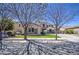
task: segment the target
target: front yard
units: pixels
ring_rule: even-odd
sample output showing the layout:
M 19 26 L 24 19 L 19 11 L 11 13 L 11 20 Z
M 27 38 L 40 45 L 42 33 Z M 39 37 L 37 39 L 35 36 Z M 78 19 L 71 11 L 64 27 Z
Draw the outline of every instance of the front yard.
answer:
M 28 35 L 27 38 L 56 38 L 56 35 L 52 34 L 49 34 L 45 35 Z M 16 38 L 24 38 L 24 36 L 22 35 L 16 35 Z M 59 36 L 58 37 L 59 39 Z

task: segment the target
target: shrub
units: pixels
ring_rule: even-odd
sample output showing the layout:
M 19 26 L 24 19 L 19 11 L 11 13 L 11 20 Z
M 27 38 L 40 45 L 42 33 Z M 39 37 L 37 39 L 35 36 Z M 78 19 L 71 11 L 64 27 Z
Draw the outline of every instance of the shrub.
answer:
M 74 30 L 70 29 L 64 30 L 64 33 L 67 34 L 74 34 L 75 33 Z
M 43 35 L 45 35 L 45 33 L 43 32 L 40 33 Z
M 16 35 L 11 32 L 7 32 L 7 34 L 9 37 L 14 36 Z
M 44 29 L 41 33 L 41 35 L 45 35 L 46 33 L 46 31 Z
M 12 33 L 11 32 L 7 32 L 8 36 L 11 36 Z

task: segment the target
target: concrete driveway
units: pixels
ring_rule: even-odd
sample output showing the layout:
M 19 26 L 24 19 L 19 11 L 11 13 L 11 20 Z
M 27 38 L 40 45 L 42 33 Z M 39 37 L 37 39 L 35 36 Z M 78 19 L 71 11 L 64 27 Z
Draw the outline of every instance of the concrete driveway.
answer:
M 79 37 L 71 34 L 58 34 L 58 36 L 59 36 L 63 39 L 67 41 L 78 42 L 79 42 Z

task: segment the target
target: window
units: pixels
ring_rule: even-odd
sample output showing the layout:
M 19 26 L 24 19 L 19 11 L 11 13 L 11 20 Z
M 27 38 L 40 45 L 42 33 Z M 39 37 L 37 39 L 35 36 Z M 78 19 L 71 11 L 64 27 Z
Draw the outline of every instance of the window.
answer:
M 21 26 L 19 23 L 19 28 Z
M 28 31 L 30 32 L 34 32 L 34 28 L 29 28 Z
M 45 27 L 45 24 L 43 24 L 43 27 Z
M 53 27 L 53 25 L 50 26 Z
M 32 28 L 32 32 L 34 32 L 34 28 Z
M 28 31 L 31 32 L 31 28 L 29 28 Z

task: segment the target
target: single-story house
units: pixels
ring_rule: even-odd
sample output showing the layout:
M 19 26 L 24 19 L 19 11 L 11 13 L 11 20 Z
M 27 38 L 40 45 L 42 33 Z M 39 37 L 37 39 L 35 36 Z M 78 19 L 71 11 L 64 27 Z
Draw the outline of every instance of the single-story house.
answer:
M 37 34 L 35 35 L 39 34 L 37 35 L 41 34 L 42 31 L 46 31 L 48 33 L 54 33 L 54 30 L 53 25 L 49 25 L 42 23 L 43 24 L 39 23 L 37 24 L 33 23 L 31 25 L 30 23 L 27 29 L 27 34 Z M 14 26 L 13 32 L 18 33 L 24 34 L 24 30 L 21 24 L 19 23 L 15 23 Z

